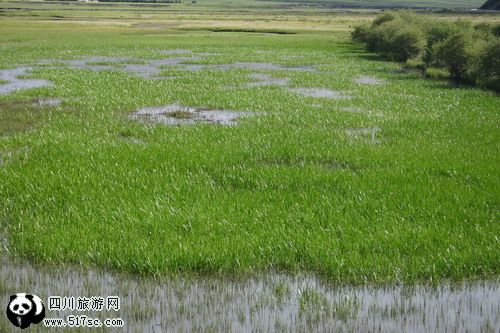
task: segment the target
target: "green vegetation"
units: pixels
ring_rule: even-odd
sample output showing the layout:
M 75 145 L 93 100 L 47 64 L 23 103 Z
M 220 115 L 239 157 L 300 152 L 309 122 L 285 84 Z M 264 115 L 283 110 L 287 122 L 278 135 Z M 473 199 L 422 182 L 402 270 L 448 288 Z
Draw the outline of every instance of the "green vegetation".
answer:
M 384 8 L 393 8 L 397 7 L 404 8 L 478 8 L 485 1 L 481 0 L 421 0 L 417 1 L 403 0 L 281 0 L 281 2 L 290 2 L 300 4 L 313 4 L 337 7 L 350 7 L 371 8 L 375 8 L 379 7 Z M 273 0 L 261 0 L 264 1 L 275 1 Z
M 444 22 L 404 12 L 402 13 L 385 13 L 376 18 L 371 25 L 365 25 L 357 26 L 352 34 L 352 39 L 365 44 L 367 50 L 380 53 L 384 58 L 401 62 L 406 62 L 411 59 L 411 65 L 425 69 L 438 68 L 447 70 L 451 78 L 458 83 L 476 83 L 482 86 L 500 91 L 500 38 L 498 34 L 498 25 L 483 23 L 474 26 L 468 21 Z
M 148 59 L 164 59 L 163 50 L 187 49 L 204 56 L 195 63 L 230 64 L 237 62 L 271 63 L 286 66 L 313 65 L 317 71 L 246 69 L 188 71 L 180 68 L 164 68 L 169 80 L 148 80 L 119 70 L 98 72 L 67 67 L 37 67 L 29 77 L 51 80 L 54 85 L 0 96 L 3 113 L 15 114 L 13 103 L 34 98 L 62 98 L 64 102 L 57 110 L 42 112 L 30 131 L 4 133 L 0 138 L 1 156 L 18 151 L 7 163 L 0 166 L 0 224 L 11 254 L 39 263 L 74 263 L 145 274 L 240 274 L 269 270 L 314 272 L 340 283 L 439 281 L 497 277 L 500 269 L 498 205 L 500 195 L 499 110 L 499 99 L 491 92 L 473 88 L 455 89 L 411 72 L 402 74 L 398 63 L 380 61 L 349 40 L 350 25 L 372 19 L 372 14 L 341 15 L 304 12 L 299 13 L 191 11 L 183 4 L 166 11 L 154 12 L 144 4 L 141 12 L 120 10 L 122 5 L 97 12 L 78 4 L 73 12 L 61 9 L 61 5 L 33 4 L 32 10 L 4 12 L 0 24 L 0 68 L 11 68 L 45 59 L 64 61 L 88 55 Z M 144 107 L 174 104 L 185 106 L 253 112 L 254 116 L 238 120 L 238 126 L 227 127 L 208 124 L 165 126 L 139 123 L 128 118 L 131 112 Z M 278 86 L 248 87 L 254 72 L 290 79 L 290 88 L 320 88 L 343 92 L 352 98 L 332 99 L 307 97 Z M 251 28 L 287 30 L 296 34 L 228 32 L 214 33 L 205 28 Z M 355 81 L 361 75 L 380 79 L 383 84 L 362 84 Z M 390 36 L 412 41 L 416 35 L 410 30 Z M 498 20 L 489 16 L 470 16 L 475 20 Z M 314 303 L 315 295 L 304 299 L 305 306 Z M 53 20 L 52 15 L 64 16 L 63 20 Z
M 33 127 L 37 123 L 46 116 L 46 110 L 35 104 L 39 103 L 35 100 L 22 100 L 18 101 L 0 101 L 0 137 L 14 134 L 26 131 Z

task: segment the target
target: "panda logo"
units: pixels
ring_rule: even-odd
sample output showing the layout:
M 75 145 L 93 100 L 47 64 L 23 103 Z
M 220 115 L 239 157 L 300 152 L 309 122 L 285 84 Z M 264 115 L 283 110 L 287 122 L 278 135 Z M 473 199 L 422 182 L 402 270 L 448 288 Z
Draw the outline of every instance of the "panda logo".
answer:
M 38 296 L 24 293 L 18 293 L 15 295 L 10 296 L 10 301 L 7 307 L 6 313 L 8 318 L 14 326 L 24 329 L 28 327 L 32 324 L 37 324 L 41 322 L 45 316 L 45 308 L 43 302 Z

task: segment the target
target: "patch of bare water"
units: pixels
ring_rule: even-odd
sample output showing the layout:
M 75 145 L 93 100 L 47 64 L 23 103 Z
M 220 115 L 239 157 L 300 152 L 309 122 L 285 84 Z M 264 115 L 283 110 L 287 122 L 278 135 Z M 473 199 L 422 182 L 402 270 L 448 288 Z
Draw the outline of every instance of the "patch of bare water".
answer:
M 232 64 L 219 65 L 219 68 L 224 69 L 237 69 L 260 70 L 266 70 L 275 71 L 279 70 L 298 71 L 315 71 L 315 68 L 312 66 L 285 66 L 272 63 L 262 62 L 236 62 Z
M 150 65 L 159 67 L 160 66 L 180 66 L 184 64 L 185 62 L 198 60 L 201 58 L 197 57 L 178 57 L 176 58 L 169 58 L 154 60 L 149 61 Z
M 275 78 L 268 74 L 254 73 L 249 75 L 249 77 L 255 81 L 247 84 L 248 87 L 253 87 L 274 86 L 287 86 L 289 83 L 290 79 L 288 78 Z
M 125 57 L 109 57 L 95 56 L 86 57 L 81 59 L 61 61 L 61 62 L 66 64 L 74 68 L 83 69 L 88 69 L 96 71 L 105 70 L 113 70 L 116 65 L 132 61 L 136 61 L 137 59 Z
M 148 107 L 140 109 L 130 115 L 131 119 L 147 123 L 156 123 L 166 125 L 186 125 L 198 123 L 210 123 L 229 126 L 236 125 L 239 118 L 250 115 L 248 112 L 239 112 L 227 110 L 207 109 L 202 109 L 183 106 L 176 104 L 156 107 Z
M 230 70 L 234 69 L 263 70 L 276 71 L 280 70 L 289 71 L 316 71 L 315 66 L 285 66 L 272 63 L 262 62 L 237 62 L 226 64 L 197 64 L 192 62 L 198 61 L 206 57 L 220 55 L 215 53 L 196 53 L 190 50 L 166 50 L 159 52 L 166 55 L 179 55 L 179 57 L 172 57 L 160 59 L 141 59 L 126 57 L 116 57 L 88 56 L 73 60 L 40 60 L 36 65 L 46 67 L 51 65 L 54 69 L 61 65 L 76 69 L 81 69 L 95 71 L 124 71 L 146 79 L 157 79 L 162 70 L 169 67 L 188 71 L 215 70 Z M 284 80 L 278 85 L 285 85 Z
M 163 50 L 158 53 L 162 54 L 167 55 L 172 55 L 191 54 L 195 54 L 198 56 L 217 56 L 221 55 L 221 53 L 207 52 L 195 52 L 191 50 L 185 49 L 173 49 L 169 50 Z
M 383 85 L 386 83 L 385 80 L 383 80 L 369 76 L 360 76 L 356 78 L 355 78 L 354 82 L 358 84 L 367 85 Z
M 161 54 L 170 55 L 187 54 L 192 54 L 193 52 L 192 50 L 182 49 L 173 49 L 169 50 L 164 50 L 160 51 Z
M 62 99 L 58 98 L 47 98 L 45 99 L 39 99 L 36 103 L 37 105 L 42 106 L 58 106 L 62 103 Z
M 84 69 L 96 71 L 107 70 L 115 70 L 128 72 L 130 73 L 146 79 L 151 79 L 156 78 L 158 74 L 160 74 L 162 66 L 177 66 L 186 61 L 199 59 L 197 58 L 191 58 L 185 57 L 150 60 L 145 63 L 132 63 L 138 59 L 128 58 L 123 58 L 115 57 L 117 58 L 101 57 L 88 57 L 83 59 L 67 61 L 67 64 L 73 68 L 80 69 Z M 112 65 L 95 65 L 100 62 L 106 63 L 109 62 L 114 64 Z
M 444 284 L 437 286 L 340 286 L 324 282 L 310 275 L 265 274 L 244 279 L 206 278 L 175 278 L 153 279 L 144 277 L 68 267 L 42 267 L 23 262 L 15 262 L 3 257 L 0 270 L 0 292 L 2 299 L 7 300 L 10 295 L 20 292 L 35 293 L 46 303 L 46 317 L 51 318 L 84 315 L 102 320 L 107 317 L 123 318 L 125 325 L 122 329 L 92 329 L 93 332 L 208 332 L 372 332 L 396 333 L 438 332 L 495 332 L 500 325 L 500 284 L 496 282 L 477 282 L 452 285 Z M 73 297 L 98 297 L 119 296 L 121 308 L 117 311 L 83 312 L 72 310 L 59 311 L 48 309 L 48 296 Z M 54 328 L 46 328 L 40 324 L 29 327 L 32 332 L 50 332 Z M 6 320 L 1 320 L 0 331 L 13 331 L 13 326 Z M 80 332 L 75 328 L 63 328 L 59 332 Z
M 13 69 L 6 69 L 0 70 L 0 81 L 5 81 L 8 83 L 0 84 L 0 95 L 5 95 L 19 90 L 37 88 L 46 87 L 52 85 L 51 81 L 43 79 L 34 79 L 22 78 L 33 70 L 31 67 L 18 67 Z
M 127 64 L 124 68 L 125 71 L 132 73 L 140 77 L 145 79 L 149 79 L 154 77 L 160 73 L 161 71 L 158 67 L 147 64 Z
M 156 79 L 156 77 L 161 71 L 161 66 L 176 66 L 185 61 L 200 59 L 195 57 L 188 57 L 170 58 L 154 60 L 149 60 L 145 61 L 141 59 L 126 57 L 111 57 L 89 56 L 73 60 L 54 60 L 53 64 L 61 64 L 70 68 L 94 71 L 124 71 L 146 79 Z M 37 63 L 39 65 L 49 65 L 51 64 L 50 60 L 44 60 Z
M 294 93 L 300 94 L 304 96 L 317 98 L 338 99 L 349 99 L 352 97 L 341 92 L 323 88 L 288 88 L 287 90 Z

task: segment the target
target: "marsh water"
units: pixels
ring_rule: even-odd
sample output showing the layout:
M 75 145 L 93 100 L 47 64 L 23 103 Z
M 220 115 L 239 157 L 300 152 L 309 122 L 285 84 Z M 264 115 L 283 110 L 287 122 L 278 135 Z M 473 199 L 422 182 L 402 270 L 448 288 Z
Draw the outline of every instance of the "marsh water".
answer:
M 351 96 L 343 94 L 341 92 L 323 88 L 288 88 L 288 91 L 303 95 L 303 96 L 319 98 L 338 99 L 351 99 Z
M 44 79 L 26 78 L 27 75 L 32 75 L 33 70 L 41 68 L 56 70 L 67 68 L 79 70 L 86 70 L 98 72 L 105 71 L 121 71 L 147 80 L 161 80 L 174 79 L 178 77 L 170 75 L 172 69 L 190 72 L 195 72 L 203 70 L 214 71 L 242 70 L 257 71 L 307 72 L 318 72 L 315 65 L 286 66 L 269 62 L 250 62 L 236 61 L 231 63 L 213 64 L 205 64 L 195 63 L 207 58 L 221 56 L 217 53 L 195 52 L 188 50 L 176 49 L 178 50 L 165 50 L 159 51 L 160 54 L 174 57 L 155 59 L 149 59 L 126 57 L 94 56 L 85 56 L 77 59 L 67 60 L 44 59 L 29 65 L 20 65 L 16 68 L 10 69 L 0 69 L 0 80 L 6 82 L 0 85 L 0 95 L 10 94 L 20 90 L 52 86 L 52 82 Z M 260 73 L 251 73 L 248 78 L 252 81 L 246 84 L 246 88 L 274 86 L 287 87 L 290 83 L 290 78 L 286 77 L 275 78 L 268 74 Z M 291 92 L 317 98 L 349 98 L 351 97 L 340 92 L 322 88 L 287 88 Z M 364 83 L 373 84 L 379 82 L 376 78 L 362 77 Z
M 109 329 L 91 329 L 94 332 L 356 332 L 498 332 L 500 325 L 500 285 L 498 281 L 483 281 L 436 285 L 340 286 L 320 279 L 310 274 L 292 275 L 272 272 L 237 279 L 216 277 L 174 277 L 157 279 L 70 266 L 35 266 L 27 262 L 9 259 L 3 255 L 0 264 L 0 291 L 7 307 L 8 296 L 19 292 L 34 293 L 47 303 L 49 296 L 72 297 L 99 297 L 118 296 L 122 302 L 118 312 L 47 311 L 47 318 L 65 317 L 69 315 L 85 315 L 102 319 L 107 317 L 122 318 L 126 324 L 123 328 Z M 187 71 L 210 70 L 230 70 L 267 71 L 248 73 L 247 89 L 273 86 L 282 88 L 296 95 L 321 99 L 351 99 L 349 92 L 333 90 L 322 87 L 294 87 L 286 71 L 317 72 L 317 67 L 310 65 L 292 66 L 255 62 L 234 62 L 226 64 L 202 64 L 191 63 L 216 54 L 200 53 L 180 49 L 160 51 L 160 54 L 176 56 L 162 59 L 138 59 L 122 57 L 85 57 L 76 60 L 42 61 L 32 65 L 0 70 L 0 94 L 11 94 L 18 90 L 47 87 L 54 84 L 48 80 L 29 77 L 40 64 L 54 69 L 63 68 L 97 71 L 122 71 L 147 79 L 167 79 L 170 67 Z M 129 115 L 131 119 L 169 125 L 208 123 L 231 125 L 237 124 L 239 119 L 255 113 L 239 111 L 203 109 L 173 104 L 160 106 L 144 107 Z M 350 139 L 378 143 L 379 126 L 341 129 Z M 358 84 L 378 86 L 389 83 L 373 77 L 362 76 L 353 80 Z M 39 105 L 56 106 L 62 103 L 62 98 L 38 100 Z M 1 320 L 0 332 L 18 331 L 7 320 Z M 30 328 L 31 332 L 49 332 L 55 330 L 39 324 Z M 344 112 L 361 113 L 369 111 L 354 107 L 343 107 Z M 57 330 L 63 332 L 89 331 L 89 328 L 68 328 Z M 269 72 L 282 71 L 275 76 Z
M 16 67 L 18 68 L 0 70 L 0 80 L 7 82 L 4 84 L 0 84 L 0 95 L 6 95 L 21 89 L 28 89 L 46 87 L 52 84 L 49 80 L 39 79 L 24 78 L 23 76 L 27 75 L 32 69 L 31 67 Z
M 166 105 L 166 106 L 142 108 L 131 114 L 129 118 L 147 123 L 157 123 L 167 125 L 185 125 L 199 123 L 209 123 L 229 126 L 236 125 L 236 119 L 247 116 L 251 114 L 247 112 L 237 112 L 228 110 L 206 109 L 199 109 L 191 107 L 182 106 L 177 104 Z
M 65 317 L 71 314 L 99 318 L 121 318 L 125 323 L 124 327 L 111 329 L 93 328 L 92 332 L 208 332 L 387 332 L 497 332 L 500 325 L 500 283 L 491 281 L 431 286 L 418 285 L 414 286 L 395 285 L 383 286 L 340 286 L 323 281 L 311 275 L 292 275 L 271 273 L 239 279 L 221 278 L 166 278 L 158 279 L 65 266 L 37 266 L 18 260 L 14 261 L 4 256 L 1 261 L 0 278 L 0 291 L 6 307 L 9 295 L 20 292 L 35 293 L 47 303 L 48 296 L 73 297 L 99 297 L 118 296 L 121 302 L 119 311 L 86 312 L 46 310 L 46 318 Z M 38 324 L 29 328 L 33 332 L 47 332 L 55 329 Z M 9 332 L 15 329 L 7 320 L 2 320 L 0 331 Z M 57 330 L 63 332 L 89 331 L 89 328 L 66 328 Z

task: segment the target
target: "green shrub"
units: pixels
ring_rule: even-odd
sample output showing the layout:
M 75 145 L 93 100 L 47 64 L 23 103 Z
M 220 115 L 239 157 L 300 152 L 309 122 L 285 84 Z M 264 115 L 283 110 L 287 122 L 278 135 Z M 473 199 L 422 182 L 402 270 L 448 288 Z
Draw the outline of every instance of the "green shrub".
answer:
M 405 64 L 405 68 L 416 70 L 424 71 L 426 67 L 421 58 L 419 57 L 415 57 L 417 58 L 408 59 Z
M 499 37 L 500 37 L 500 23 L 497 23 L 497 24 L 493 26 L 491 30 L 494 36 Z
M 422 31 L 414 25 L 408 24 L 405 20 L 398 18 L 380 25 L 373 29 L 370 38 L 368 47 L 379 52 L 385 57 L 391 60 L 402 62 L 404 62 L 419 55 L 423 51 L 424 45 L 424 39 Z
M 383 50 L 384 46 L 384 42 L 386 38 L 385 33 L 386 35 L 386 33 L 385 29 L 378 27 L 371 29 L 367 35 L 366 36 L 365 45 L 367 50 L 371 52 L 380 52 Z
M 479 23 L 474 26 L 474 30 L 479 31 L 484 33 L 488 33 L 492 32 L 492 28 L 491 24 L 483 22 L 482 22 L 480 23 Z
M 449 78 L 449 74 L 447 70 L 441 68 L 429 67 L 425 69 L 425 75 L 427 78 L 436 79 L 447 79 Z
M 454 22 L 454 23 L 459 29 L 461 31 L 470 31 L 473 29 L 473 25 L 471 21 L 464 19 L 459 19 Z
M 480 85 L 484 87 L 500 91 L 500 39 L 497 38 L 488 43 L 479 57 L 477 68 L 477 78 Z
M 376 18 L 375 19 L 372 24 L 372 28 L 379 26 L 387 22 L 389 22 L 393 20 L 397 17 L 395 13 L 389 12 L 381 15 Z
M 443 42 L 452 35 L 459 32 L 458 26 L 453 23 L 445 22 L 439 22 L 431 25 L 426 31 L 426 45 L 424 54 L 423 59 L 428 66 L 436 65 L 436 61 L 433 48 L 436 43 Z
M 422 32 L 418 29 L 414 27 L 408 27 L 400 30 L 395 34 L 390 44 L 390 52 L 388 53 L 392 59 L 401 62 L 405 62 L 409 59 L 416 57 L 423 51 L 424 47 L 424 40 Z
M 366 43 L 368 39 L 368 37 L 370 33 L 370 28 L 369 26 L 365 24 L 366 25 L 357 26 L 351 34 L 351 37 L 354 41 L 362 43 Z
M 474 56 L 472 39 L 470 35 L 462 33 L 458 33 L 449 37 L 444 41 L 436 43 L 433 48 L 434 57 L 435 57 L 436 64 L 441 65 L 448 70 L 452 79 L 457 82 L 470 82 L 472 78 L 470 73 L 471 69 L 474 64 Z
M 374 20 L 371 26 L 367 25 L 356 27 L 352 34 L 352 40 L 363 43 L 368 51 L 376 52 L 390 60 L 405 62 L 407 66 L 423 70 L 426 77 L 439 78 L 449 77 L 456 82 L 463 83 L 475 83 L 485 87 L 500 90 L 500 28 L 500 24 L 493 25 L 485 23 L 481 23 L 474 26 L 470 21 L 460 20 L 453 22 L 448 22 L 430 19 L 407 12 L 389 12 L 381 15 Z

